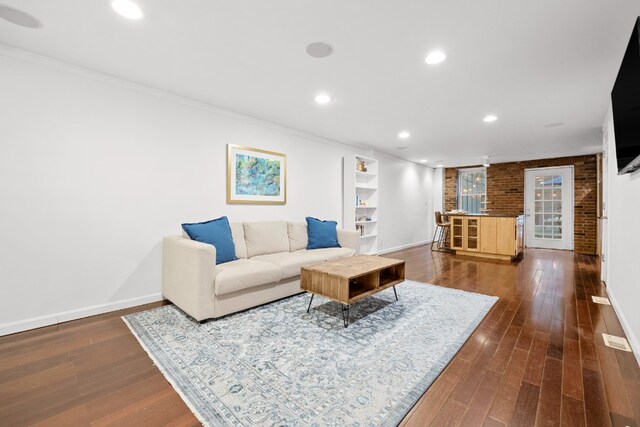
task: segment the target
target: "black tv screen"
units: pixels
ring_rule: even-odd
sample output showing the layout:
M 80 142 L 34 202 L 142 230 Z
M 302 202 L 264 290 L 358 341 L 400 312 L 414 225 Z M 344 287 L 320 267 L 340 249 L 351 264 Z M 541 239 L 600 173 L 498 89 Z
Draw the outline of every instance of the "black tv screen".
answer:
M 640 17 L 638 17 L 611 94 L 617 161 L 619 174 L 629 173 L 640 168 Z

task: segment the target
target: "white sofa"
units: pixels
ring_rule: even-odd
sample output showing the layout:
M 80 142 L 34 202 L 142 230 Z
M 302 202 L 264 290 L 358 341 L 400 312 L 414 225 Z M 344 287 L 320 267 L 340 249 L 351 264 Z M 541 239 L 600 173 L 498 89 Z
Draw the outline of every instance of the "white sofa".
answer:
M 163 238 L 163 267 L 162 290 L 163 296 L 198 321 L 222 316 L 302 292 L 300 288 L 300 267 L 318 262 L 352 256 L 360 252 L 360 233 L 356 231 L 337 230 L 338 240 L 341 247 L 307 250 L 307 224 L 282 221 L 258 222 L 230 223 L 237 260 L 217 265 L 215 246 L 191 240 L 188 236 L 171 236 Z

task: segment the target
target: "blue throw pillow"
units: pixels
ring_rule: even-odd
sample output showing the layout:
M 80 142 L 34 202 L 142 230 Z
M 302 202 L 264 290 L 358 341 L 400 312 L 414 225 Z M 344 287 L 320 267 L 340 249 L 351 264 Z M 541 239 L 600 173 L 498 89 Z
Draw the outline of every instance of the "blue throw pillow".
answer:
M 235 255 L 235 246 L 232 237 L 230 226 L 227 217 L 225 216 L 220 218 L 200 223 L 188 223 L 182 224 L 182 228 L 192 240 L 213 245 L 216 249 L 216 264 L 220 264 L 238 259 Z
M 324 248 L 341 247 L 338 242 L 337 235 L 337 221 L 324 221 L 311 217 L 306 217 L 308 228 L 308 242 L 307 249 L 315 249 Z

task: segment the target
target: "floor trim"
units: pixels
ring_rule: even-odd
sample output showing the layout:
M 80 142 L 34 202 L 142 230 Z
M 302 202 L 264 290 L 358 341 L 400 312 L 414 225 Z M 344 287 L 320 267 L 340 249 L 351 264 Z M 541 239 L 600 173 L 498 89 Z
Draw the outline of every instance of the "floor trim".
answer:
M 0 325 L 0 336 L 12 334 L 38 328 L 57 324 L 69 321 L 119 310 L 159 301 L 163 299 L 160 293 L 150 295 L 96 305 L 88 307 L 56 313 L 50 315 L 32 318 L 4 324 Z
M 426 241 L 422 241 L 408 244 L 377 251 L 378 255 L 381 255 L 406 249 L 429 244 L 433 241 L 429 240 L 424 240 Z

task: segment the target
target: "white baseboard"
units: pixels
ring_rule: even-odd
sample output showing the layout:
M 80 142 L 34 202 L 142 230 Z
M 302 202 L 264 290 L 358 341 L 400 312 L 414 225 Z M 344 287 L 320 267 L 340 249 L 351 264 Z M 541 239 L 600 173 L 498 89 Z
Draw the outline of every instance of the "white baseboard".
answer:
M 0 325 L 0 336 L 7 335 L 28 330 L 61 323 L 77 319 L 106 313 L 162 300 L 162 294 L 155 294 L 102 304 L 89 307 L 61 312 L 45 316 L 28 319 L 15 322 L 7 323 Z
M 433 241 L 429 240 L 418 242 L 417 242 L 399 246 L 378 251 L 378 254 L 381 255 L 401 250 L 410 248 L 427 244 L 429 244 Z
M 626 335 L 627 339 L 635 357 L 638 364 L 640 365 L 640 343 L 626 319 L 611 289 L 607 286 L 606 291 L 612 306 L 619 320 Z
M 78 319 L 106 313 L 162 300 L 162 295 L 159 293 L 120 301 L 107 303 L 79 309 L 56 313 L 50 315 L 32 318 L 0 325 L 0 336 L 16 333 Z M 425 241 L 417 242 L 386 249 L 379 251 L 378 254 L 384 254 L 431 243 L 431 239 Z

